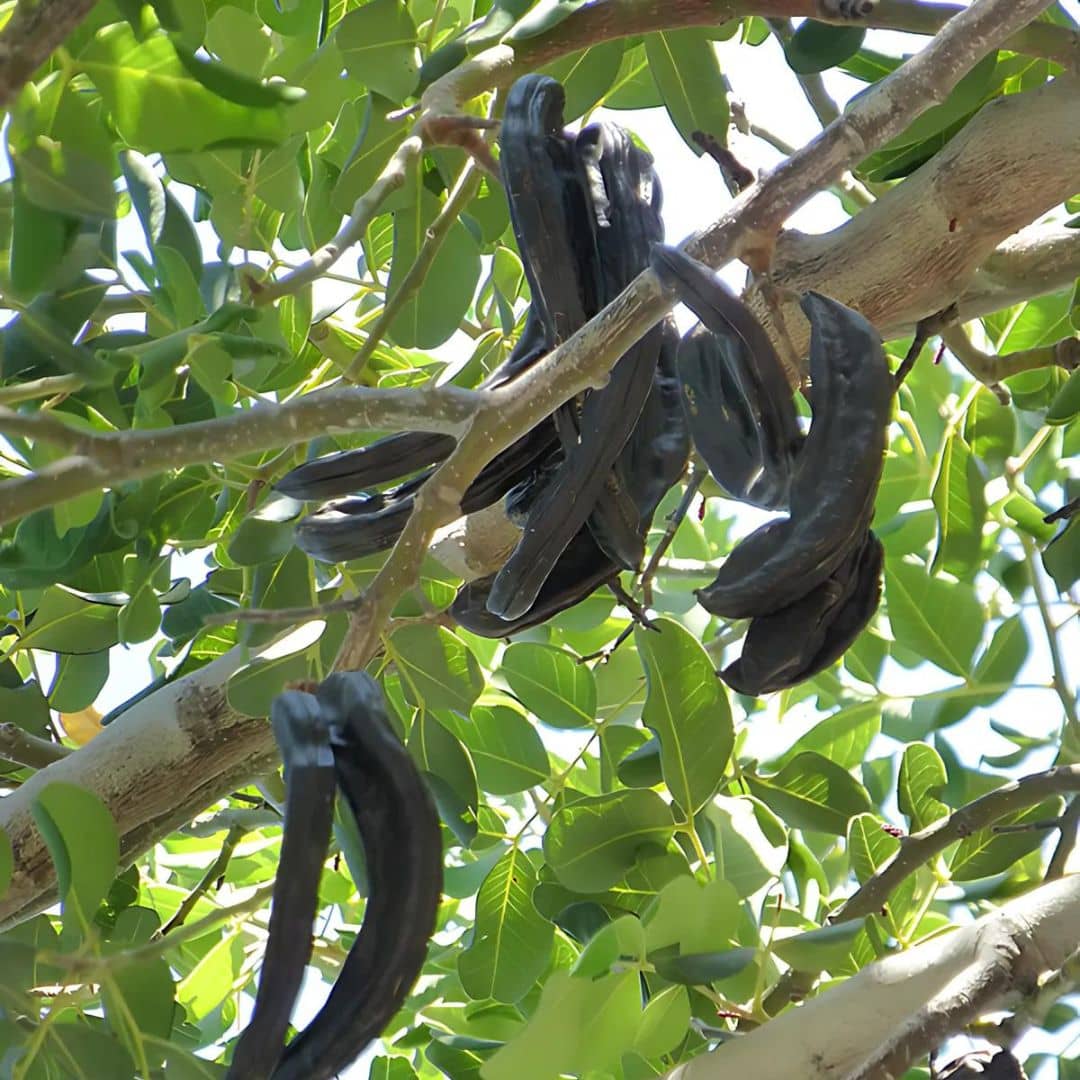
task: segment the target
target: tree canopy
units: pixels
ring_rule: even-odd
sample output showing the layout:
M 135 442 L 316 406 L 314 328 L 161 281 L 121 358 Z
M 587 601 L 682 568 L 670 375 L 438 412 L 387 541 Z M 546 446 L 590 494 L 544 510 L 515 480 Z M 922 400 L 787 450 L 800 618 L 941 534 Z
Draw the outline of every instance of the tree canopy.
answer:
M 2 1077 L 222 1078 L 252 1006 L 266 944 L 286 793 L 268 714 L 275 699 L 340 672 L 368 671 L 439 812 L 444 897 L 419 982 L 361 1067 L 377 1080 L 547 1080 L 563 1074 L 633 1080 L 683 1071 L 700 1077 L 1075 1076 L 1080 926 L 1080 729 L 1076 680 L 1080 563 L 1080 12 L 1064 0 L 844 3 L 837 0 L 147 0 L 40 0 L 0 5 L 0 91 L 9 168 L 0 184 L 0 1069 Z M 520 366 L 535 304 L 500 173 L 500 124 L 510 86 L 532 72 L 558 79 L 574 130 L 604 116 L 634 132 L 635 110 L 655 109 L 694 153 L 712 156 L 732 201 L 698 208 L 700 232 L 666 239 L 714 269 L 740 260 L 750 272 L 744 295 L 806 417 L 820 408 L 808 379 L 811 329 L 799 302 L 809 291 L 858 311 L 882 337 L 897 389 L 871 522 L 884 557 L 882 603 L 839 660 L 775 693 L 739 693 L 719 677 L 746 648 L 747 620 L 710 614 L 699 597 L 755 523 L 715 479 L 700 444 L 656 508 L 639 567 L 589 583 L 570 604 L 506 637 L 469 632 L 454 598 L 504 566 L 522 531 L 500 495 L 463 518 L 462 500 L 493 458 L 612 379 L 611 369 L 677 302 L 644 263 L 617 297 Z M 310 506 L 274 486 L 299 465 L 400 432 L 425 433 L 446 450 L 375 553 L 331 563 L 297 547 Z M 306 1008 L 337 975 L 370 905 L 371 880 L 353 820 L 340 804 L 321 876 Z M 762 80 L 753 94 L 804 96 L 820 124 L 815 136 L 794 147 L 758 122 L 753 95 L 736 98 L 722 62 L 769 54 L 783 86 Z M 784 228 L 794 212 L 824 192 L 845 222 L 820 235 Z M 759 140 L 783 157 L 757 177 L 739 154 Z M 140 686 L 132 658 L 146 654 L 154 676 Z M 837 71 L 861 88 L 838 103 Z

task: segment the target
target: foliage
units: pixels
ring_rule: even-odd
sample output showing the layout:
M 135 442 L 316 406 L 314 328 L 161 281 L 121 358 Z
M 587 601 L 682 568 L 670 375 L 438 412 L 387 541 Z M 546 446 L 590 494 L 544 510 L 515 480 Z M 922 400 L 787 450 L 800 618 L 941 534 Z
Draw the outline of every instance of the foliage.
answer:
M 631 617 L 604 591 L 505 646 L 431 620 L 452 599 L 457 579 L 430 558 L 374 665 L 405 743 L 428 776 L 445 826 L 446 894 L 423 980 L 394 1024 L 370 1075 L 542 1080 L 561 1072 L 650 1077 L 697 1053 L 724 1031 L 775 1015 L 797 991 L 849 976 L 883 954 L 928 939 L 978 904 L 991 904 L 1042 881 L 1058 833 L 1040 826 L 1063 809 L 1055 795 L 952 843 L 901 883 L 879 914 L 829 927 L 827 917 L 897 851 L 896 829 L 918 831 L 1018 775 L 1080 760 L 1080 730 L 1063 647 L 1080 567 L 1080 521 L 1046 525 L 1044 515 L 1078 494 L 1064 462 L 1080 453 L 1077 376 L 1049 366 L 1008 378 L 1011 406 L 956 367 L 922 358 L 900 392 L 874 524 L 887 550 L 885 601 L 875 621 L 834 669 L 764 701 L 732 695 L 712 675 L 737 638 L 693 600 L 746 524 L 714 490 L 680 524 L 651 589 L 658 620 L 612 649 Z M 340 270 L 337 292 L 301 288 L 266 306 L 253 302 L 250 280 L 282 272 L 328 241 L 410 130 L 397 112 L 440 75 L 499 39 L 525 46 L 583 6 L 458 0 L 101 2 L 9 109 L 10 178 L 1 184 L 3 306 L 13 314 L 0 335 L 0 400 L 96 433 L 163 430 L 302 395 L 340 379 L 417 256 L 466 158 L 459 148 L 431 148 L 374 218 Z M 14 1076 L 219 1077 L 257 974 L 280 835 L 273 781 L 238 792 L 119 875 L 116 826 L 89 791 L 62 782 L 43 787 L 34 811 L 60 878 L 62 915 L 39 915 L 0 935 L 0 1073 Z M 233 648 L 267 644 L 278 627 L 203 623 L 237 608 L 308 606 L 369 584 L 383 556 L 333 569 L 310 562 L 290 540 L 300 506 L 267 486 L 303 458 L 363 444 L 370 436 L 324 436 L 304 445 L 210 463 L 198 458 L 34 511 L 0 532 L 0 715 L 30 735 L 80 744 L 97 731 L 77 721 L 127 665 L 121 647 L 150 643 L 154 673 L 175 680 Z M 522 325 L 527 292 L 502 193 L 488 178 L 445 233 L 418 292 L 401 305 L 357 380 L 364 386 L 417 387 L 441 379 L 472 387 L 505 358 Z M 678 133 L 726 130 L 729 101 L 711 42 L 733 38 L 754 49 L 768 28 L 751 16 L 714 28 L 664 30 L 598 43 L 548 64 L 567 87 L 568 115 L 664 105 Z M 862 164 L 860 178 L 879 184 L 900 180 L 938 151 L 986 101 L 1045 82 L 1056 67 L 1002 51 L 979 64 L 944 101 Z M 226 688 L 232 708 L 259 717 L 286 683 L 327 675 L 347 625 L 338 612 L 237 670 Z M 366 881 L 347 833 L 337 832 L 337 857 L 324 868 L 315 970 L 331 982 L 363 914 Z M 1080 325 L 1076 291 L 1021 302 L 982 321 L 997 353 L 1050 344 Z M 805 24 L 786 46 L 796 72 L 842 68 L 869 84 L 898 62 L 863 46 L 863 32 Z M 46 469 L 61 456 L 55 445 L 13 433 L 0 446 L 0 478 Z M 34 770 L 0 758 L 0 785 L 16 789 Z M 660 507 L 649 542 L 654 548 L 683 492 L 676 488 Z M 1052 1031 L 1076 1019 L 1076 1000 L 1063 999 L 1044 1023 Z M 0 890 L 15 860 L 0 843 Z M 205 552 L 205 581 L 191 570 Z

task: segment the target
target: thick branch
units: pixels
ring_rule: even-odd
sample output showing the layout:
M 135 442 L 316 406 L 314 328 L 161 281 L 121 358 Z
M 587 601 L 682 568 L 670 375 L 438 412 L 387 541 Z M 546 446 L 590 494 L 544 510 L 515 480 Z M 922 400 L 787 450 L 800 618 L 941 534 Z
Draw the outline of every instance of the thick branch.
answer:
M 224 682 L 246 659 L 239 647 L 132 706 L 81 749 L 42 769 L 0 802 L 0 825 L 12 843 L 15 869 L 9 889 L 0 899 L 0 926 L 11 925 L 52 903 L 55 893 L 55 870 L 30 811 L 34 800 L 43 787 L 54 781 L 72 781 L 101 798 L 115 821 L 120 837 L 122 863 L 126 865 L 216 800 L 277 764 L 277 754 L 269 724 L 265 720 L 241 716 L 226 705 Z
M 17 3 L 11 17 L 0 34 L 0 109 L 7 108 L 18 92 L 95 5 L 96 0 L 40 0 L 36 3 L 23 2 Z
M 1034 991 L 1041 976 L 1062 969 L 1080 941 L 1080 874 L 1044 885 L 1007 903 L 972 924 L 878 961 L 817 997 L 669 1072 L 665 1080 L 790 1080 L 793 1076 L 812 1080 L 896 1077 L 949 1034 L 960 1031 L 980 1015 Z
M 900 848 L 892 860 L 875 873 L 843 906 L 832 918 L 833 922 L 857 918 L 880 911 L 895 888 L 908 876 L 951 844 L 991 825 L 1000 818 L 1035 805 L 1052 796 L 1080 792 L 1080 764 L 1060 767 L 1011 782 L 977 799 L 923 830 L 902 838 Z
M 905 334 L 920 320 L 962 296 L 961 319 L 998 308 L 1011 289 L 1027 297 L 1068 285 L 1074 277 L 1080 242 L 1065 229 L 1043 229 L 1043 242 L 1035 242 L 1035 230 L 1006 243 L 1007 238 L 1072 195 L 1080 165 L 1080 77 L 1067 74 L 1030 92 L 996 99 L 985 107 L 940 153 L 844 225 L 822 236 L 786 231 L 779 237 L 770 269 L 770 283 L 794 297 L 812 287 L 860 310 L 888 339 Z M 809 328 L 792 298 L 774 309 L 753 293 L 748 299 L 793 370 L 806 351 Z M 1019 275 L 1027 270 L 1022 288 Z

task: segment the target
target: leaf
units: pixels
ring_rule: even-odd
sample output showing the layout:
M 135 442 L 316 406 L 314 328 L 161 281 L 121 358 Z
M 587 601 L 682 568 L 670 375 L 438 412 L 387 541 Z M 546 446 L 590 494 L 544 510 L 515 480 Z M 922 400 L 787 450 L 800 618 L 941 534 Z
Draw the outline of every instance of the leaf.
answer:
M 705 812 L 713 828 L 712 844 L 717 876 L 730 885 L 740 898 L 747 898 L 771 880 L 778 878 L 783 869 L 788 850 L 788 838 L 782 824 L 768 807 L 750 796 L 729 797 L 716 796 Z
M 924 743 L 913 743 L 905 747 L 901 761 L 897 790 L 899 810 L 908 817 L 912 833 L 919 831 L 950 814 L 949 807 L 936 797 L 947 787 L 948 777 L 944 763 L 939 753 L 931 746 Z
M 900 849 L 900 839 L 889 832 L 883 819 L 872 813 L 863 813 L 851 818 L 847 833 L 847 847 L 851 868 L 860 884 L 863 884 L 890 861 Z
M 981 829 L 962 839 L 949 861 L 950 873 L 955 881 L 969 881 L 990 876 L 1007 871 L 1029 853 L 1039 848 L 1045 837 L 1045 829 L 1038 824 L 1060 816 L 1064 802 L 1060 797 L 1051 797 L 1036 805 L 998 819 L 989 827 Z M 1004 832 L 998 831 L 1004 826 L 1025 825 L 1031 826 L 1026 830 Z
M 690 1023 L 691 1013 L 687 990 L 681 986 L 669 986 L 651 998 L 645 1008 L 635 1036 L 634 1049 L 644 1057 L 655 1058 L 674 1050 L 685 1038 Z
M 713 44 L 699 28 L 647 34 L 644 40 L 650 70 L 672 121 L 688 146 L 699 156 L 704 152 L 691 137 L 695 131 L 704 132 L 725 144 L 730 116 L 726 89 Z
M 550 775 L 551 767 L 547 752 L 535 727 L 516 710 L 506 705 L 473 705 L 469 721 L 458 720 L 454 730 L 465 743 L 473 760 L 481 788 L 490 794 L 505 795 L 529 789 L 543 783 Z
M 364 101 L 364 114 L 359 136 L 335 185 L 332 198 L 334 208 L 345 214 L 351 211 L 355 200 L 368 191 L 406 135 L 409 125 L 408 118 L 393 120 L 386 118 L 394 107 L 387 99 L 370 93 Z
M 859 920 L 849 920 L 788 937 L 773 937 L 771 945 L 772 952 L 797 971 L 816 972 L 834 968 L 847 962 L 854 938 L 864 929 Z
M 477 660 L 467 645 L 448 628 L 419 625 L 409 625 L 400 628 L 391 635 L 387 643 L 387 654 L 394 662 L 402 678 L 403 687 L 412 704 L 428 710 L 445 710 L 467 715 L 483 688 L 483 677 Z
M 1000 469 L 1014 452 L 1016 436 L 1016 414 L 1012 408 L 1002 405 L 989 389 L 981 386 L 965 415 L 964 426 L 964 437 L 973 454 L 992 469 Z
M 687 954 L 671 956 L 660 956 L 652 958 L 653 965 L 660 976 L 672 982 L 692 986 L 705 985 L 715 980 L 725 979 L 737 974 L 749 966 L 755 958 L 755 950 L 750 948 L 734 948 L 720 952 Z
M 785 59 L 792 70 L 798 74 L 811 74 L 825 71 L 844 63 L 859 51 L 866 33 L 865 28 L 858 26 L 834 26 L 806 18 L 784 46 Z
M 416 87 L 420 69 L 415 26 L 406 5 L 399 0 L 371 0 L 362 6 L 350 12 L 338 23 L 335 37 L 346 68 L 357 81 L 396 104 L 405 100 Z
M 1046 413 L 1045 422 L 1052 425 L 1063 425 L 1072 421 L 1080 412 L 1080 368 L 1076 368 L 1069 377 L 1064 386 L 1060 389 L 1051 403 Z
M 111 814 L 97 797 L 87 790 L 65 782 L 54 781 L 43 787 L 32 803 L 31 811 L 56 867 L 59 892 L 63 906 L 65 930 L 78 938 L 84 937 L 90 928 L 99 903 L 106 894 L 117 870 L 120 854 L 118 833 Z
M 428 349 L 444 343 L 457 330 L 472 300 L 481 269 L 480 251 L 475 238 L 459 219 L 450 226 L 424 277 L 423 287 L 403 303 L 389 330 L 389 335 L 399 346 Z M 406 184 L 408 200 L 405 206 L 395 211 L 393 256 L 386 302 L 392 302 L 422 249 L 428 230 L 441 208 L 441 202 L 422 185 L 421 169 L 415 168 Z
M 674 825 L 670 808 L 654 792 L 646 790 L 626 790 L 607 795 L 586 798 L 561 808 L 553 817 L 544 836 L 543 846 L 545 857 L 560 882 L 578 892 L 593 892 L 605 890 L 618 881 L 633 863 L 639 848 L 646 844 L 664 847 L 672 834 Z
M 529 992 L 548 964 L 555 928 L 538 913 L 532 901 L 532 892 L 537 882 L 536 873 L 528 856 L 515 847 L 508 851 L 489 873 L 478 893 L 472 943 L 458 956 L 458 971 L 464 991 L 475 1000 L 491 999 L 513 1004 Z
M 499 671 L 520 701 L 542 722 L 555 728 L 578 728 L 591 726 L 596 714 L 596 686 L 592 671 L 583 664 L 579 664 L 571 654 L 555 647 L 530 643 L 510 644 L 504 654 Z
M 938 526 L 937 541 L 931 567 L 932 572 L 942 569 L 961 577 L 971 576 L 979 562 L 983 527 L 987 512 L 983 479 L 973 455 L 960 435 L 954 432 L 946 440 L 942 448 L 937 471 L 932 487 L 932 498 L 937 512 Z
M 287 134 L 283 104 L 268 108 L 256 108 L 225 100 L 188 75 L 168 36 L 152 35 L 139 43 L 127 24 L 116 23 L 98 32 L 77 61 L 103 96 L 113 122 L 129 146 L 152 152 L 200 150 L 225 143 L 275 145 L 283 141 Z
M 308 679 L 310 651 L 322 634 L 326 624 L 318 619 L 304 624 L 259 651 L 250 662 L 237 669 L 226 684 L 226 696 L 230 705 L 239 712 L 251 716 L 268 716 L 272 699 L 289 683 Z
M 850 769 L 864 761 L 870 745 L 881 729 L 881 707 L 877 702 L 867 701 L 843 708 L 822 720 L 798 740 L 780 760 L 785 763 L 804 751 L 816 752 L 846 769 Z
M 459 740 L 430 713 L 422 710 L 414 720 L 407 744 L 410 755 L 426 773 L 440 816 L 462 845 L 470 844 L 478 832 L 477 821 L 479 798 L 475 773 L 471 759 Z
M 19 639 L 18 648 L 43 650 L 61 653 L 87 653 L 98 652 L 114 645 L 119 641 L 117 623 L 119 610 L 116 606 L 88 602 L 79 595 L 59 585 L 46 590 L 34 613 L 29 630 Z
M 1080 576 L 1080 517 L 1069 520 L 1062 530 L 1047 546 L 1042 555 L 1043 564 L 1047 572 L 1053 580 L 1059 592 L 1064 594 Z
M 572 121 L 594 108 L 611 86 L 619 72 L 623 57 L 625 41 L 615 40 L 573 53 L 563 57 L 540 70 L 563 84 L 566 99 L 564 114 L 566 121 Z
M 981 637 L 984 618 L 982 609 L 972 588 L 964 583 L 953 584 L 929 575 L 919 565 L 896 559 L 888 559 L 886 573 L 886 594 L 890 624 L 897 641 L 945 670 L 962 677 L 970 673 L 972 657 Z
M 596 979 L 576 978 L 561 970 L 552 973 L 544 984 L 539 1001 L 524 1029 L 499 1050 L 483 1067 L 483 1080 L 549 1080 L 559 1073 L 583 1074 L 593 1070 L 609 1071 L 618 1067 L 623 1053 L 633 1045 L 641 1015 L 641 1003 L 638 974 L 630 971 L 609 974 Z
M 51 707 L 62 713 L 74 714 L 92 705 L 107 681 L 110 667 L 108 649 L 94 653 L 72 654 L 58 654 L 55 676 L 49 691 L 49 700 Z M 65 730 L 71 733 L 65 723 Z
M 849 820 L 857 814 L 874 810 L 868 793 L 846 770 L 816 753 L 804 752 L 785 765 L 779 773 L 771 777 L 747 777 L 751 790 L 791 826 L 838 835 L 845 835 Z
M 637 629 L 634 636 L 646 670 L 647 694 L 641 721 L 660 737 L 662 774 L 671 796 L 689 818 L 710 800 L 720 786 L 734 743 L 734 728 L 727 696 L 715 674 L 714 663 L 694 636 L 670 617 L 657 620 L 650 630 Z

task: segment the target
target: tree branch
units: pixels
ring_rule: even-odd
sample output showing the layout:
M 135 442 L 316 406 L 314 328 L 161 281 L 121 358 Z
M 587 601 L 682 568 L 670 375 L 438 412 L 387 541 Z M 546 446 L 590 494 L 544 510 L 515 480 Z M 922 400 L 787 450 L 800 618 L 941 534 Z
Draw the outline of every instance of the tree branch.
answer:
M 96 0 L 38 0 L 37 4 L 23 1 L 16 4 L 7 24 L 0 33 L 0 109 L 5 109 L 38 68 L 77 26 L 95 5 Z
M 1049 345 L 1020 350 L 1004 355 L 991 355 L 974 345 L 962 327 L 954 326 L 943 330 L 940 336 L 963 367 L 976 379 L 992 389 L 1004 379 L 1022 372 L 1044 367 L 1059 366 L 1070 372 L 1080 365 L 1080 336 L 1071 336 Z
M 1080 792 L 1080 764 L 1059 767 L 1010 782 L 977 799 L 924 829 L 901 839 L 900 848 L 892 860 L 880 869 L 857 890 L 831 918 L 832 922 L 846 921 L 880 911 L 895 888 L 908 876 L 951 844 L 983 828 L 987 828 L 1002 817 L 1037 804 L 1050 796 Z
M 0 433 L 41 437 L 73 451 L 77 454 L 23 477 L 0 482 L 0 525 L 89 490 L 95 490 L 190 464 L 226 460 L 311 439 L 322 434 L 377 430 L 394 431 L 406 429 L 458 434 L 489 393 L 450 386 L 392 389 L 339 386 L 297 398 L 283 405 L 261 404 L 225 417 L 161 429 L 100 433 L 81 432 L 64 424 L 53 414 L 22 414 L 0 407 Z
M 0 726 L 0 758 L 35 769 L 41 769 L 73 753 L 70 747 L 31 734 L 12 722 L 2 722 Z
M 832 1077 L 865 1080 L 899 1076 L 947 1035 L 961 1030 L 983 1013 L 1036 990 L 1040 977 L 1064 968 L 1080 939 L 1080 874 L 1042 886 L 1008 902 L 973 923 L 877 961 L 826 992 L 668 1073 L 665 1080 L 738 1080 L 749 1075 L 758 1080 L 788 1080 L 792 1077 Z

